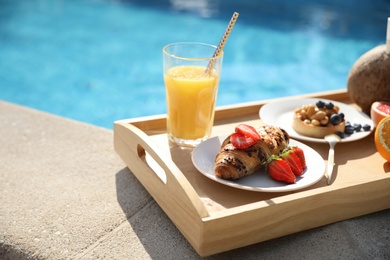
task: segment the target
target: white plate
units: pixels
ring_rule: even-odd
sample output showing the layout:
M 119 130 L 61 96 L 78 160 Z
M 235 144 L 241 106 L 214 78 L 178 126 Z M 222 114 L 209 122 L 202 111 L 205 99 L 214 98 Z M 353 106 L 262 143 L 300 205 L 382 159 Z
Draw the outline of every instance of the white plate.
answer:
M 287 131 L 292 138 L 306 141 L 327 143 L 323 138 L 308 137 L 298 133 L 292 128 L 293 114 L 295 109 L 303 105 L 310 104 L 314 104 L 318 101 L 321 100 L 325 102 L 331 102 L 340 108 L 340 112 L 344 113 L 346 122 L 347 120 L 352 124 L 357 123 L 363 125 L 368 123 L 371 127 L 371 131 L 366 131 L 362 130 L 359 132 L 354 132 L 352 135 L 344 137 L 341 142 L 349 142 L 361 139 L 369 135 L 374 128 L 373 123 L 370 117 L 348 105 L 335 101 L 317 98 L 309 98 L 305 99 L 294 99 L 269 103 L 263 106 L 259 111 L 259 115 L 263 122 L 267 124 L 277 126 Z
M 210 138 L 198 145 L 192 152 L 192 161 L 195 167 L 205 176 L 215 181 L 225 185 L 240 189 L 261 192 L 285 192 L 292 191 L 304 188 L 314 184 L 320 180 L 323 176 L 325 171 L 325 163 L 321 156 L 316 151 L 304 144 L 290 139 L 289 145 L 293 146 L 297 146 L 303 149 L 305 156 L 307 167 L 303 175 L 297 178 L 295 184 L 287 184 L 282 182 L 278 182 L 271 179 L 265 170 L 261 170 L 251 175 L 247 176 L 235 181 L 222 179 L 216 176 L 214 172 L 214 165 L 216 157 L 221 148 L 221 144 L 228 135 Z

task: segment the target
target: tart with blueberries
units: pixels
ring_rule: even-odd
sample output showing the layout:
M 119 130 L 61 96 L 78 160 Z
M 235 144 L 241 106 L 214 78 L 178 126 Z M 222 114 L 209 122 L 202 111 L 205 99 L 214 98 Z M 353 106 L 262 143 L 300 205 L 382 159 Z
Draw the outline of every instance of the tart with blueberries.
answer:
M 339 111 L 339 107 L 330 102 L 317 101 L 316 104 L 310 104 L 304 105 L 294 110 L 294 115 L 292 127 L 298 133 L 305 136 L 317 138 L 322 138 L 329 134 L 342 133 L 344 132 L 346 123 L 344 118 L 344 114 Z

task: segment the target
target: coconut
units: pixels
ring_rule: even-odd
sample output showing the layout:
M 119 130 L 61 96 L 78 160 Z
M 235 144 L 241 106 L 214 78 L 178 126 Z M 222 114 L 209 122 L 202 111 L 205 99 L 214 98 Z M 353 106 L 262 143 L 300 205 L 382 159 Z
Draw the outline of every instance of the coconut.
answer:
M 359 58 L 352 67 L 348 76 L 347 87 L 350 99 L 360 107 L 362 111 L 369 115 L 372 103 L 376 101 L 390 101 L 390 53 L 386 53 L 386 45 L 380 45 L 368 51 Z

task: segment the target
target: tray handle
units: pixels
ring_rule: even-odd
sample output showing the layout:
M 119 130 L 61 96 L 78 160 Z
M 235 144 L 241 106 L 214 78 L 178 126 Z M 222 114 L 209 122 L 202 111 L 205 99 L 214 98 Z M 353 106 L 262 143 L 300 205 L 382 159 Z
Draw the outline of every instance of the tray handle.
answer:
M 165 212 L 172 220 L 177 219 L 181 219 L 196 218 L 196 220 L 209 216 L 207 209 L 192 186 L 182 172 L 167 154 L 162 152 L 156 144 L 151 140 L 147 134 L 135 126 L 125 121 L 118 121 L 114 123 L 114 145 L 115 149 L 129 168 Z M 182 224 L 188 226 L 188 222 Z M 172 215 L 180 215 L 182 216 L 169 216 Z M 185 217 L 181 214 L 185 214 Z

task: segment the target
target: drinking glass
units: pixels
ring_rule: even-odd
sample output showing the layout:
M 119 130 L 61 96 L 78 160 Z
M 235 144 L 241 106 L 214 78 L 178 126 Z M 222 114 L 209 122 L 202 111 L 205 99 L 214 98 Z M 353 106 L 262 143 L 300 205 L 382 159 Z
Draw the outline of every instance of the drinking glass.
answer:
M 217 47 L 206 43 L 186 42 L 180 43 L 173 43 L 163 47 L 163 70 L 166 93 L 167 115 L 167 130 L 169 140 L 181 146 L 195 147 L 196 145 L 210 137 L 214 119 L 214 114 L 222 65 L 223 55 L 223 51 L 216 52 Z

